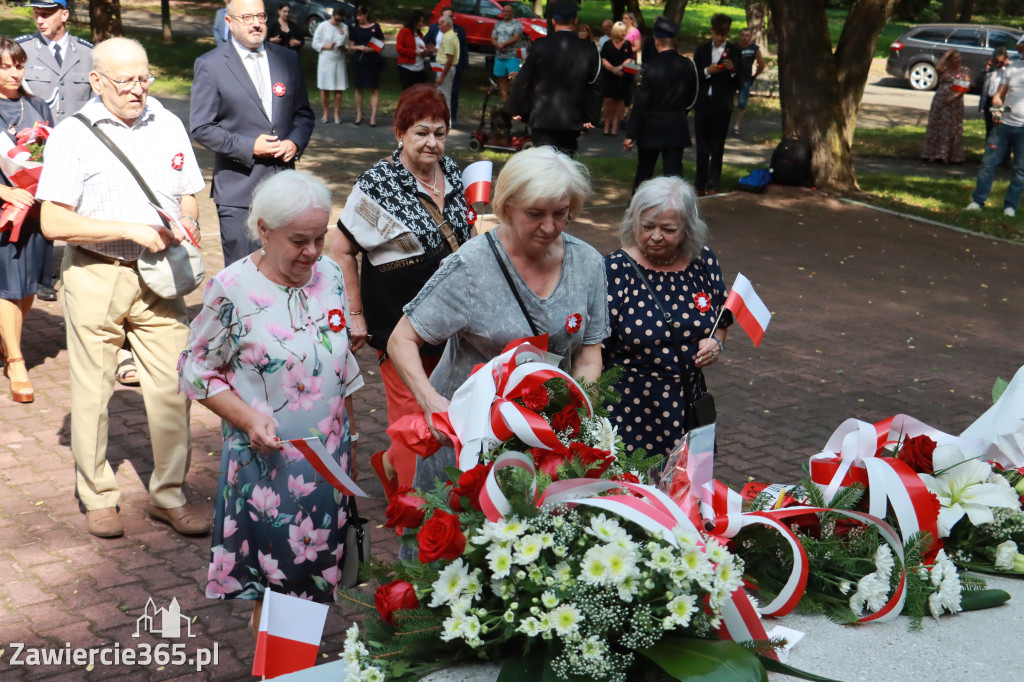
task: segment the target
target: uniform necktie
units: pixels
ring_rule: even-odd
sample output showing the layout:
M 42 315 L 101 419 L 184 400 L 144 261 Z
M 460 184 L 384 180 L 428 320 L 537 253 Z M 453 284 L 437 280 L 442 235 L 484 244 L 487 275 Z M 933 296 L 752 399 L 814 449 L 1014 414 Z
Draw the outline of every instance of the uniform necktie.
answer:
M 269 95 L 260 62 L 260 52 L 253 50 L 246 57 L 251 60 L 253 80 L 263 108 L 269 120 L 271 116 L 271 104 Z
M 61 53 L 61 49 L 60 44 L 54 44 L 54 56 L 58 66 L 62 66 L 63 60 Z

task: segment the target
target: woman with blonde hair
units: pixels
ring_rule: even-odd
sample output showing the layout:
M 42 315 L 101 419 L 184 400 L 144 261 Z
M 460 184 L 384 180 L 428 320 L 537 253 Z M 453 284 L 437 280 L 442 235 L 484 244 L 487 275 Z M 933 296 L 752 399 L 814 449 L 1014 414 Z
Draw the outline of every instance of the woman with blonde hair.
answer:
M 602 62 L 601 85 L 603 100 L 604 136 L 616 136 L 628 102 L 632 85 L 632 75 L 623 70 L 624 64 L 635 61 L 635 52 L 626 37 L 627 33 L 626 25 L 622 22 L 616 22 L 612 27 L 610 37 L 605 43 L 600 52 Z

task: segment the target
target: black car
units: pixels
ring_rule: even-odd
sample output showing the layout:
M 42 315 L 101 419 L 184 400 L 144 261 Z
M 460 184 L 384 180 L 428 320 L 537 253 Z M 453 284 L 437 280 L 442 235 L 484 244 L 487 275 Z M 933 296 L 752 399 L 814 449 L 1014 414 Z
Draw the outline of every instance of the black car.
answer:
M 355 6 L 349 2 L 325 0 L 323 3 L 316 0 L 287 0 L 290 7 L 290 21 L 301 28 L 308 36 L 312 36 L 320 22 L 329 19 L 335 7 L 340 6 L 345 10 L 345 23 L 351 28 L 355 22 Z M 271 21 L 276 20 L 278 8 L 282 4 L 279 2 L 268 2 L 265 7 Z
M 1006 47 L 1012 56 L 1018 41 L 1024 33 L 1020 30 L 998 26 L 954 24 L 924 24 L 909 29 L 896 41 L 891 44 L 886 69 L 887 73 L 898 78 L 908 79 L 911 87 L 916 90 L 926 91 L 935 89 L 938 80 L 935 65 L 949 48 L 956 48 L 962 56 L 962 65 L 969 70 L 972 78 L 972 90 L 980 90 L 984 77 L 985 64 L 996 47 Z

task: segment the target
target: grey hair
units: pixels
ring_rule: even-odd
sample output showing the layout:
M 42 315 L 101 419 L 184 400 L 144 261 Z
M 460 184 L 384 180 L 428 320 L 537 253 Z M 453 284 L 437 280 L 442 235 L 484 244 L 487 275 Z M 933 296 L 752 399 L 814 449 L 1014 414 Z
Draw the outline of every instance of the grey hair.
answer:
M 655 218 L 674 211 L 682 221 L 682 228 L 685 234 L 682 243 L 682 250 L 692 259 L 699 258 L 707 238 L 708 228 L 700 213 L 696 194 L 692 186 L 681 178 L 674 176 L 653 178 L 641 184 L 632 198 L 620 225 L 620 239 L 623 247 L 636 246 L 635 230 L 639 227 L 644 217 Z
M 321 209 L 330 214 L 332 209 L 331 200 L 331 191 L 321 179 L 310 174 L 294 170 L 285 170 L 267 177 L 258 184 L 254 191 L 247 221 L 247 226 L 251 235 L 258 238 L 258 224 L 261 219 L 270 231 L 287 225 L 297 216 L 310 209 Z
M 446 16 L 441 16 L 438 21 L 438 28 L 445 27 L 453 27 L 453 21 L 450 17 Z
M 583 164 L 549 146 L 526 149 L 513 155 L 500 172 L 496 183 L 493 201 L 495 213 L 503 223 L 510 223 L 510 206 L 528 207 L 540 201 L 568 197 L 570 202 L 570 217 L 578 214 L 590 192 L 589 172 Z

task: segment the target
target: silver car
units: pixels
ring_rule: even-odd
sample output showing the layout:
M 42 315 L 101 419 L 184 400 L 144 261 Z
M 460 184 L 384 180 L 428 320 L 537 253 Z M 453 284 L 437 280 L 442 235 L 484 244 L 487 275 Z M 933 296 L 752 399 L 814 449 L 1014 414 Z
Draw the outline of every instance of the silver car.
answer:
M 1024 33 L 1020 30 L 999 26 L 952 24 L 922 24 L 909 29 L 896 41 L 891 44 L 886 70 L 889 75 L 909 80 L 911 88 L 924 91 L 933 90 L 939 80 L 934 66 L 948 49 L 955 48 L 961 53 L 963 66 L 969 70 L 972 77 L 972 90 L 980 90 L 983 81 L 986 62 L 995 48 L 1003 46 L 1013 55 L 1015 46 Z

